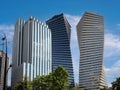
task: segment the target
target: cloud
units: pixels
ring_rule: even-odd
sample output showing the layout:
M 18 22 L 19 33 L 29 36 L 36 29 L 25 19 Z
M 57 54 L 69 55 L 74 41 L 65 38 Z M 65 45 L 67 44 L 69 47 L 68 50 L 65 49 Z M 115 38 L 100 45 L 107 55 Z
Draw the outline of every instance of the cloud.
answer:
M 12 25 L 8 25 L 4 24 L 2 25 L 0 25 L 0 30 L 13 30 L 14 29 L 14 25 L 10 24 Z
M 104 55 L 106 64 L 109 64 L 105 66 L 106 76 L 107 76 L 108 86 L 111 86 L 111 82 L 113 82 L 116 78 L 116 77 L 120 76 L 120 71 L 119 73 L 120 69 L 120 45 L 119 47 L 120 43 L 120 37 L 117 35 L 111 33 L 107 33 L 106 35 L 105 33 L 105 46 Z
M 76 41 L 77 40 L 76 27 L 76 26 L 81 18 L 81 16 L 72 15 L 66 14 L 65 15 L 68 21 L 72 27 L 70 28 L 72 29 L 71 34 L 71 40 L 74 41 L 75 40 Z
M 118 27 L 120 27 L 120 24 L 117 24 Z
M 119 60 L 110 67 L 109 68 L 105 67 L 105 71 L 107 76 L 108 86 L 111 87 L 111 83 L 116 80 L 116 78 L 120 76 L 120 60 Z
M 104 53 L 105 51 L 105 58 L 110 57 L 116 56 L 119 55 L 120 51 L 120 40 L 119 36 L 115 35 L 108 33 L 110 34 L 105 34 L 105 48 Z
M 105 58 L 114 56 L 119 55 L 120 55 L 119 52 L 120 54 L 120 37 L 116 35 L 110 34 L 112 33 L 108 33 L 106 34 L 105 35 L 105 51 L 104 49 L 105 54 Z
M 120 60 L 116 60 L 118 61 L 116 62 L 109 68 L 105 68 L 107 74 L 111 76 L 111 74 L 113 78 L 114 75 L 120 75 L 120 71 L 119 73 L 120 69 Z
M 82 16 L 73 15 L 65 14 L 65 15 L 67 19 L 71 25 L 72 27 L 76 27 L 76 26 L 79 21 L 81 17 Z
M 117 36 L 112 34 L 105 34 L 105 47 L 109 47 L 116 48 L 120 50 L 120 37 Z
M 12 41 L 13 39 L 14 31 L 13 33 L 14 28 L 14 25 L 13 24 L 7 25 L 8 24 L 4 24 L 0 25 L 0 30 L 1 34 L 4 33 L 6 34 L 8 41 Z

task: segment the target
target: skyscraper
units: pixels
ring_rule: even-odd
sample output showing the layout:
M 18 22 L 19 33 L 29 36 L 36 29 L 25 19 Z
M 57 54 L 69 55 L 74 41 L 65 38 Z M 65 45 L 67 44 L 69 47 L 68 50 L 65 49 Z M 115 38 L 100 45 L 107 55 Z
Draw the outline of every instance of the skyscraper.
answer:
M 0 51 L 0 90 L 3 90 L 4 84 L 4 76 L 5 64 L 5 53 L 2 51 Z M 7 65 L 6 69 L 8 69 L 9 61 L 9 59 L 7 59 Z M 8 78 L 6 76 L 6 87 L 7 85 Z M 7 73 L 7 72 L 6 71 L 6 73 Z M 7 74 L 7 76 L 8 76 L 8 75 Z
M 103 16 L 99 15 L 95 13 L 90 12 L 86 12 L 83 16 L 79 22 L 77 26 L 77 34 L 79 46 L 80 52 L 80 60 L 79 77 L 79 82 L 80 86 L 86 88 L 84 89 L 93 90 L 98 90 L 104 86 L 107 86 L 106 82 L 104 69 L 103 66 L 103 60 L 104 44 L 104 20 Z
M 13 64 L 12 71 L 12 86 L 13 86 L 18 82 L 24 79 L 25 76 L 27 76 L 28 80 L 33 80 L 36 76 L 40 75 L 45 75 L 49 74 L 52 70 L 52 53 L 51 48 L 52 50 L 51 42 L 51 31 L 46 24 L 43 23 L 39 21 L 39 20 L 32 17 L 31 16 L 29 20 L 25 22 L 24 20 L 20 19 L 18 21 L 15 26 L 14 36 L 13 41 L 13 47 L 12 66 Z
M 71 27 L 66 18 L 64 15 L 65 14 L 59 14 L 61 15 L 57 15 L 53 17 L 46 22 L 51 30 L 52 34 L 52 69 L 55 70 L 57 66 L 61 65 L 62 66 L 66 68 L 70 76 L 69 81 L 69 82 L 72 86 L 74 83 L 73 68 L 72 60 L 71 55 L 70 44 L 71 28 Z

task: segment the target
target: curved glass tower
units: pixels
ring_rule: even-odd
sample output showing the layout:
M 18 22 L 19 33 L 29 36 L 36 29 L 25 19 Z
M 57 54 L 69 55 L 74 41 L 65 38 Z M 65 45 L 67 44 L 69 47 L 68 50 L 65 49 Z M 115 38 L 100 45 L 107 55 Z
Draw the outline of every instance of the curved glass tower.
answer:
M 52 46 L 51 35 L 51 31 L 46 24 L 43 23 L 39 21 L 39 20 L 32 17 L 27 21 L 25 22 L 24 20 L 20 19 L 18 21 L 15 26 L 14 36 L 13 43 L 13 54 L 12 61 L 13 59 L 12 66 L 13 64 L 12 71 L 12 86 L 13 86 L 18 82 L 24 79 L 25 76 L 27 76 L 28 80 L 33 80 L 36 76 L 40 75 L 45 75 L 49 74 L 52 70 L 52 50 L 51 52 Z
M 63 14 L 59 14 L 61 15 L 57 15 L 53 17 L 46 22 L 50 29 L 51 29 L 52 35 L 52 68 L 54 71 L 57 67 L 58 66 L 60 65 L 67 69 L 68 72 L 70 76 L 69 80 L 69 84 L 74 85 L 74 80 L 73 71 L 73 67 L 71 55 L 70 44 L 70 43 L 71 27 L 66 18 Z
M 88 90 L 99 90 L 105 86 L 107 86 L 105 75 L 104 69 L 103 66 L 103 60 L 104 44 L 104 21 L 103 16 L 96 14 L 97 13 L 86 12 L 81 19 L 77 26 L 77 32 L 78 40 L 80 51 L 80 59 L 79 78 L 79 82 L 80 86 Z

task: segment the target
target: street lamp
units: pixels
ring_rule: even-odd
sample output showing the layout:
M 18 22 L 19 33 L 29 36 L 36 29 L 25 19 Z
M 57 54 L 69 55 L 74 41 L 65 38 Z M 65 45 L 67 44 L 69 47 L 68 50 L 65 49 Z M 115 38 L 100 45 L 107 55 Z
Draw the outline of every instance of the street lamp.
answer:
M 6 90 L 6 77 L 7 73 L 6 75 L 7 70 L 6 66 L 7 68 L 7 39 L 5 34 L 3 32 L 2 34 L 4 35 L 2 39 L 4 42 L 5 40 L 6 46 L 6 51 L 5 56 L 5 60 L 4 73 L 4 85 L 3 90 Z
M 8 73 L 9 69 L 13 66 L 12 65 L 11 63 L 8 68 L 6 73 Z

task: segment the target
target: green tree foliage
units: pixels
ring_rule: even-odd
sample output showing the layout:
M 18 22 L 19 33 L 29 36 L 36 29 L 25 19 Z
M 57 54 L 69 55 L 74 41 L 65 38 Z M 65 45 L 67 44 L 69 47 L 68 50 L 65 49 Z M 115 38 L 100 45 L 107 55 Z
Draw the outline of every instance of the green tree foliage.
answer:
M 115 90 L 120 90 L 120 77 L 115 80 L 117 81 L 112 82 L 112 89 Z
M 52 85 L 52 74 L 48 74 L 50 75 L 37 76 L 32 82 L 33 90 L 53 90 L 51 89 Z
M 28 81 L 26 76 L 23 81 L 21 81 L 18 83 L 17 84 L 15 87 L 14 86 L 12 90 L 32 90 L 32 87 L 31 82 Z
M 75 87 L 74 87 L 70 90 L 79 90 Z
M 53 77 L 52 75 L 53 79 L 53 83 L 52 81 L 53 86 L 52 89 L 55 90 L 66 90 L 68 87 L 68 81 L 69 75 L 67 71 L 64 67 L 60 66 L 59 65 L 57 69 L 56 67 L 56 69 L 53 73 Z
M 33 87 L 34 90 L 66 90 L 68 87 L 68 79 L 69 75 L 66 69 L 61 66 L 58 66 L 55 71 L 49 74 L 50 75 L 39 76 L 34 79 L 32 83 Z
M 105 87 L 101 89 L 99 90 L 112 90 L 109 88 Z

